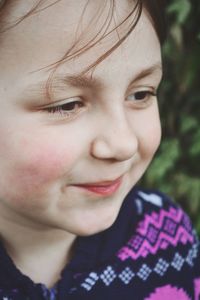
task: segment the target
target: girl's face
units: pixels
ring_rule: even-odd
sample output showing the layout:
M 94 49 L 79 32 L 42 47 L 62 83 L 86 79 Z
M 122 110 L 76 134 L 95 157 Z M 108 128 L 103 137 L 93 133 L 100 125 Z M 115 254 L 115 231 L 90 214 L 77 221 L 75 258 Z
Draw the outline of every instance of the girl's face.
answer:
M 74 234 L 87 235 L 106 229 L 114 222 L 124 198 L 145 171 L 159 144 L 161 135 L 157 101 L 155 94 L 161 78 L 161 63 L 160 44 L 149 19 L 144 12 L 135 29 L 124 43 L 92 71 L 83 76 L 79 74 L 114 44 L 123 33 L 127 25 L 114 31 L 99 43 L 80 56 L 62 64 L 56 72 L 52 85 L 52 96 L 50 100 L 45 93 L 45 83 L 52 72 L 44 67 L 60 59 L 79 37 L 78 47 L 84 46 L 99 30 L 106 17 L 107 7 L 102 8 L 102 0 L 90 1 L 83 16 L 82 14 L 86 0 L 62 0 L 56 4 L 29 17 L 5 34 L 1 42 L 0 57 L 1 82 L 0 88 L 0 217 L 17 222 L 25 222 L 26 226 L 34 225 L 50 228 L 58 228 Z M 25 14 L 37 0 L 21 0 L 10 12 L 9 19 L 12 20 Z M 117 3 L 115 18 L 117 22 L 123 19 L 131 9 L 131 1 L 119 1 Z M 114 20 L 109 29 L 115 26 Z M 98 20 L 98 12 L 102 14 Z M 53 1 L 45 1 L 49 4 Z

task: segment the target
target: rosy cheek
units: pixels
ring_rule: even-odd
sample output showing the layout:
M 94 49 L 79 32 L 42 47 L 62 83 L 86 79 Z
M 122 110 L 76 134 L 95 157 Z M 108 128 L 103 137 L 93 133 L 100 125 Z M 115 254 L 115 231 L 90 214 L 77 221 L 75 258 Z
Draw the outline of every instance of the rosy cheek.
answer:
M 28 179 L 25 180 L 30 180 L 32 184 L 38 184 L 47 183 L 58 177 L 59 172 L 60 160 L 55 157 L 53 159 L 49 152 L 47 152 L 45 157 L 43 154 L 42 154 L 35 157 L 29 161 L 26 162 L 28 163 L 23 166 L 22 164 L 22 166 L 19 170 L 24 177 Z
M 34 145 L 33 147 L 26 147 L 26 151 L 24 156 L 19 159 L 14 168 L 13 176 L 15 177 L 16 186 L 17 190 L 22 192 L 24 195 L 31 193 L 44 192 L 51 185 L 59 181 L 70 168 L 74 161 L 72 157 L 69 152 L 62 151 L 54 145 L 50 145 L 38 144 L 36 149 Z

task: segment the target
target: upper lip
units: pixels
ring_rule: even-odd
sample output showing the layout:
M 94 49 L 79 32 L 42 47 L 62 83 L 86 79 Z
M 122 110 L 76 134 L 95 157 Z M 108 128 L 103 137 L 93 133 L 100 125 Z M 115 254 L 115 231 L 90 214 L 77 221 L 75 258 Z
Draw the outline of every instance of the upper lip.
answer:
M 122 176 L 121 176 L 117 178 L 112 180 L 107 180 L 94 182 L 90 182 L 84 183 L 75 184 L 73 185 L 80 186 L 108 186 L 112 185 L 116 183 L 122 179 Z

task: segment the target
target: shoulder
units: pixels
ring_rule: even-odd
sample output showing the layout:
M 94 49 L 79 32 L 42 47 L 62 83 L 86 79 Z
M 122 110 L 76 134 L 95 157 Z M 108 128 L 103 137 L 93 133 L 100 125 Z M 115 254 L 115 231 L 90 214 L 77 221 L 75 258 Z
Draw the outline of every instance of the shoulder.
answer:
M 160 192 L 152 190 L 135 189 L 128 195 L 129 201 L 135 205 L 137 214 L 137 219 L 136 226 L 132 229 L 132 233 L 128 240 L 120 250 L 117 256 L 123 268 L 128 265 L 128 275 L 131 274 L 140 281 L 140 291 L 144 290 L 144 294 L 150 294 L 154 290 L 154 294 L 156 299 L 160 299 L 165 293 L 173 294 L 174 299 L 179 296 L 188 295 L 195 295 L 195 299 L 199 299 L 200 293 L 200 244 L 195 230 L 189 217 L 185 211 L 168 196 Z M 142 299 L 147 299 L 144 295 Z M 190 299 L 186 297 L 183 299 Z M 148 299 L 154 299 L 153 297 Z M 157 286 L 158 290 L 155 289 Z
M 145 220 L 156 225 L 158 223 L 161 229 L 164 225 L 165 230 L 170 229 L 172 234 L 174 228 L 175 230 L 175 224 L 179 225 L 185 231 L 189 234 L 193 236 L 194 230 L 192 223 L 188 215 L 182 208 L 173 198 L 159 191 L 154 190 L 137 188 L 134 192 L 134 196 L 130 197 L 136 208 L 137 214 L 141 216 L 140 220 L 141 219 Z M 174 226 L 171 225 L 174 224 Z
M 131 191 L 130 196 L 135 203 L 137 210 L 139 214 L 145 213 L 153 211 L 160 211 L 168 209 L 174 209 L 180 211 L 184 213 L 180 205 L 176 203 L 174 199 L 166 194 L 156 190 L 139 188 L 136 188 Z
M 163 256 L 162 257 L 171 264 L 180 268 L 180 264 L 188 264 L 193 268 L 199 258 L 199 241 L 195 230 L 189 217 L 185 211 L 167 195 L 158 191 L 138 188 L 132 191 L 129 195 L 129 204 L 132 200 L 136 208 L 138 219 L 135 229 L 125 246 L 120 251 L 118 255 L 123 261 L 129 258 L 133 260 L 144 259 L 151 257 L 157 257 L 158 254 Z
M 85 277 L 81 284 L 84 289 L 90 292 L 93 291 L 92 297 L 96 299 L 102 299 L 101 292 L 106 291 L 107 299 L 117 295 L 117 298 L 132 299 L 133 295 L 137 295 L 137 299 L 142 299 L 149 300 L 166 298 L 168 296 L 172 299 L 194 299 L 193 294 L 197 295 L 196 300 L 200 292 L 200 264 L 197 265 L 199 259 L 198 248 L 198 241 L 190 219 L 180 206 L 175 203 L 171 198 L 164 194 L 156 191 L 135 188 L 127 195 L 120 213 L 114 225 L 103 234 L 103 239 L 100 239 L 101 246 L 97 256 L 98 258 L 98 267 Z M 97 289 L 99 294 L 99 298 L 96 293 Z M 193 298 L 187 298 L 189 294 Z M 105 256 L 102 255 L 103 249 Z

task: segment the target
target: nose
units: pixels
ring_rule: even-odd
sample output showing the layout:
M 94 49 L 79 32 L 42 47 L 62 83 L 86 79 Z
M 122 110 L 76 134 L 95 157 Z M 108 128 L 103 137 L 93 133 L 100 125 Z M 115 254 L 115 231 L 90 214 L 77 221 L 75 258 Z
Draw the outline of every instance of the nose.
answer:
M 107 118 L 103 117 L 96 127 L 98 128 L 97 133 L 91 145 L 91 155 L 96 158 L 101 159 L 106 159 L 122 161 L 127 160 L 134 156 L 138 150 L 138 138 L 130 124 L 125 115 L 124 115 L 120 114 L 115 114 L 115 116 L 107 116 Z

